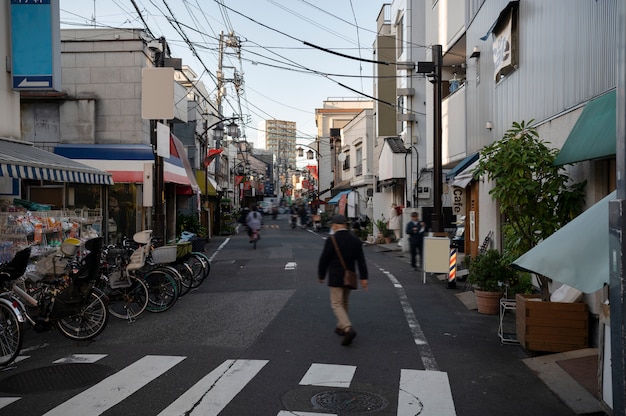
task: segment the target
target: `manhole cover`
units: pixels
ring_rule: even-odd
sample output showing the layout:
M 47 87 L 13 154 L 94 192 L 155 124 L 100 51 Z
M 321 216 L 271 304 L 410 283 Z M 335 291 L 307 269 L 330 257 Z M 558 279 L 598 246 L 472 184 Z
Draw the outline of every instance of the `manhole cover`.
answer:
M 70 389 L 92 385 L 98 382 L 113 373 L 110 368 L 102 365 L 94 364 L 69 363 L 43 367 L 26 371 L 12 375 L 0 381 L 0 391 L 13 394 L 25 394 L 34 392 L 51 391 Z
M 388 401 L 383 397 L 379 395 L 367 392 L 348 390 L 340 391 L 328 391 L 319 393 L 312 397 L 311 402 L 316 408 L 338 413 L 339 412 L 343 414 L 350 413 L 361 413 L 376 412 L 387 407 Z

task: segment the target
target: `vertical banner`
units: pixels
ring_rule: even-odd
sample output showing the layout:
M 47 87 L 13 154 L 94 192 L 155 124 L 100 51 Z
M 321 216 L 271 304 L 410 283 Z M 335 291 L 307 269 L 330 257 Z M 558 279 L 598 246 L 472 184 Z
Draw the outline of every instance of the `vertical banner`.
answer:
M 170 130 L 169 126 L 159 122 L 156 129 L 157 131 L 157 155 L 164 158 L 170 158 Z

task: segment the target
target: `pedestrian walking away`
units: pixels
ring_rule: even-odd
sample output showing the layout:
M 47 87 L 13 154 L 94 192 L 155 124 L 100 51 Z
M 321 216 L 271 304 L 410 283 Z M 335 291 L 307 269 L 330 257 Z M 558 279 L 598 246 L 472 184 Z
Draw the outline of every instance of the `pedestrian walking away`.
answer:
M 368 272 L 361 240 L 348 231 L 347 226 L 348 219 L 343 215 L 334 215 L 331 221 L 331 236 L 327 239 L 318 263 L 318 278 L 320 283 L 323 283 L 328 272 L 328 284 L 330 291 L 330 297 L 331 307 L 337 319 L 335 333 L 343 336 L 342 345 L 349 346 L 357 335 L 348 315 L 351 288 L 344 286 L 344 263 L 346 269 L 356 272 L 355 262 L 358 266 L 358 272 L 361 286 L 366 292 L 368 288 Z
M 411 265 L 415 271 L 417 268 L 416 261 L 417 253 L 419 250 L 420 260 L 420 266 L 423 270 L 423 243 L 426 230 L 426 225 L 423 221 L 419 221 L 419 217 L 417 212 L 411 212 L 411 220 L 406 224 L 405 234 L 409 237 Z

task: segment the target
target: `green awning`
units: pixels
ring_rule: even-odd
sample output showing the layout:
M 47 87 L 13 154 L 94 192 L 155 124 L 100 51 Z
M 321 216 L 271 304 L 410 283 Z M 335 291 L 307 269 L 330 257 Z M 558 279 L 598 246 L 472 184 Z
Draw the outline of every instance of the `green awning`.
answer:
M 588 160 L 610 157 L 616 155 L 616 91 L 614 90 L 606 94 L 590 101 L 586 105 L 554 162 L 556 166 Z
M 478 152 L 468 156 L 461 161 L 453 168 L 448 172 L 446 174 L 446 180 L 454 179 L 456 175 L 461 173 L 473 163 L 478 160 L 479 156 Z
M 513 266 L 522 270 L 544 275 L 558 282 L 566 284 L 586 293 L 592 293 L 600 289 L 609 282 L 610 277 L 609 270 L 609 201 L 615 199 L 617 193 L 613 192 L 547 238 L 513 262 Z

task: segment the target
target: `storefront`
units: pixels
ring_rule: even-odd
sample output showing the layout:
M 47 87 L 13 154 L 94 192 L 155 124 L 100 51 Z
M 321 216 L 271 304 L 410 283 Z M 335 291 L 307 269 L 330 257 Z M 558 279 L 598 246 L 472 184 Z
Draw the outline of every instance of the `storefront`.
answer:
M 124 236 L 132 236 L 135 232 L 152 228 L 152 218 L 154 171 L 154 153 L 151 146 L 146 144 L 106 144 L 96 145 L 65 144 L 55 147 L 55 153 L 106 171 L 110 173 L 115 184 L 109 188 L 108 198 L 106 206 L 108 235 L 111 241 L 118 241 Z M 176 236 L 176 215 L 178 209 L 189 210 L 197 213 L 198 206 L 192 202 L 199 200 L 200 189 L 194 176 L 183 146 L 179 139 L 171 134 L 170 141 L 170 156 L 164 159 L 163 182 L 164 180 L 165 209 L 167 221 L 166 227 L 168 240 Z
M 56 244 L 71 235 L 78 237 L 99 235 L 102 231 L 103 205 L 108 187 L 113 185 L 112 175 L 106 172 L 33 146 L 32 144 L 8 139 L 0 139 L 0 239 L 13 250 L 22 245 L 34 243 L 41 245 Z

